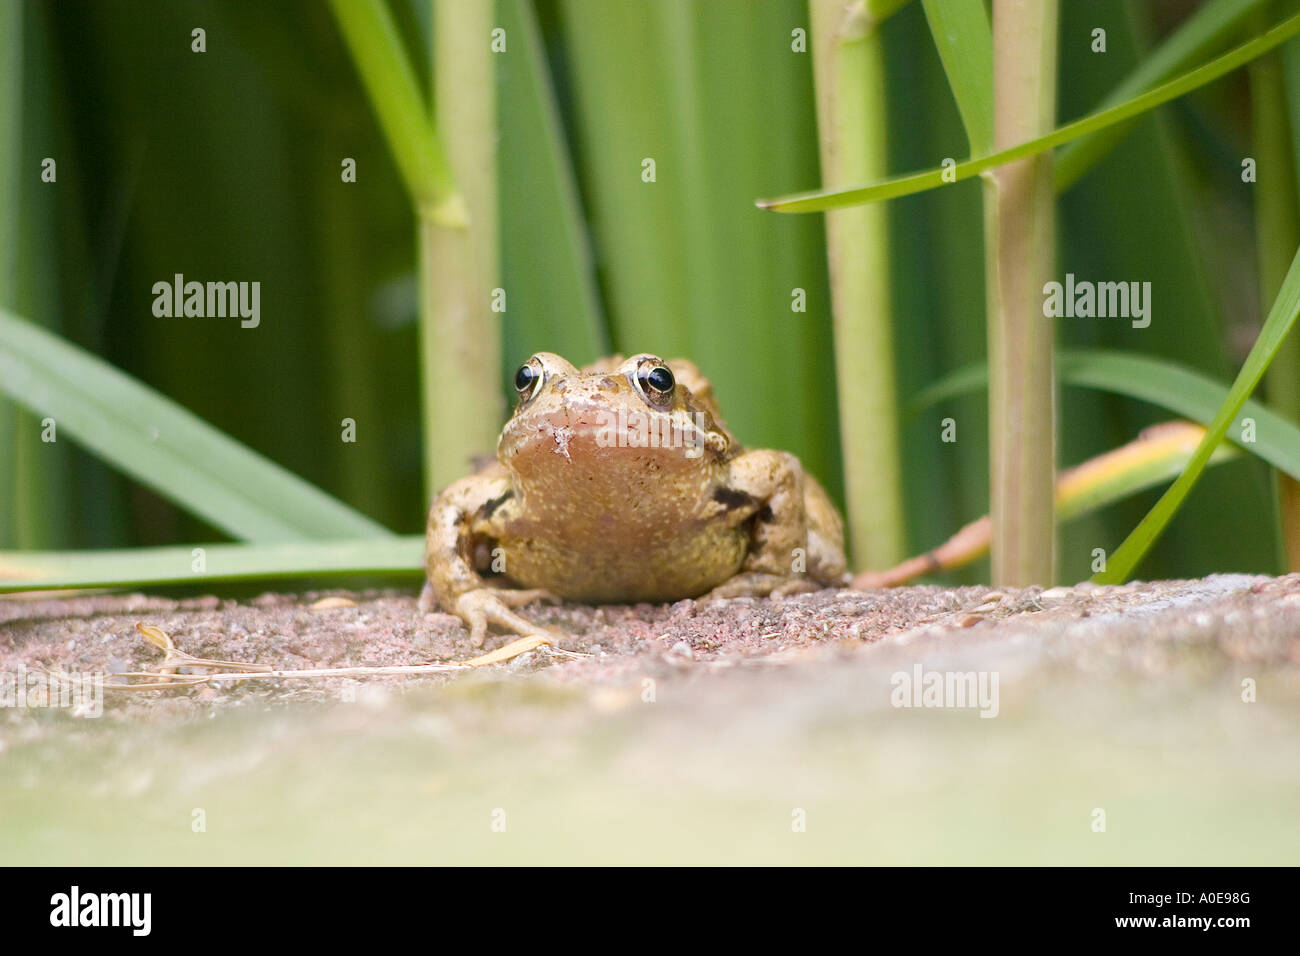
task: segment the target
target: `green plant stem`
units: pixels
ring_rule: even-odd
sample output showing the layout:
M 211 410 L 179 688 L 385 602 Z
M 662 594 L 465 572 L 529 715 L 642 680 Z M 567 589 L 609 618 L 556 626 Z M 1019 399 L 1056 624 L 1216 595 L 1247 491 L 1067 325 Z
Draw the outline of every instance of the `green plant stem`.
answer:
M 489 42 L 494 10 L 493 0 L 459 0 L 434 4 L 434 98 L 439 127 L 450 145 L 449 160 L 468 212 L 468 227 L 448 225 L 422 211 L 418 227 L 418 251 L 420 262 L 420 342 L 425 438 L 426 491 L 431 495 L 468 472 L 475 456 L 492 453 L 504 411 L 500 382 L 501 348 L 501 314 L 492 310 L 493 291 L 499 282 L 496 158 L 496 119 L 495 68 Z
M 23 6 L 19 4 L 4 4 L 0 9 L 0 147 L 10 159 L 0 169 L 0 308 L 17 309 L 17 282 L 20 217 L 20 202 L 19 175 L 32 175 L 32 170 L 24 170 L 18 159 L 21 155 L 22 121 L 22 34 Z
M 1054 579 L 1055 549 L 1054 491 L 1055 473 L 1055 384 L 1053 372 L 1053 324 L 1042 315 L 1041 291 L 1054 265 L 1054 193 L 1051 156 L 1047 154 L 999 167 L 985 178 L 986 267 L 990 382 L 991 546 L 993 584 L 1010 586 L 1049 585 Z M 1055 112 L 1057 0 L 995 0 L 993 21 L 994 77 L 994 147 L 1003 148 L 1034 138 L 1053 126 Z
M 384 0 L 330 0 L 334 15 L 369 94 L 393 156 L 421 216 L 452 226 L 465 223 L 465 210 L 435 128 L 431 122 L 396 27 Z
M 18 309 L 17 279 L 20 238 L 20 175 L 32 175 L 21 160 L 22 108 L 22 3 L 0 4 L 0 154 L 10 158 L 0 166 L 0 309 Z M 22 491 L 23 485 L 20 476 L 25 469 L 16 459 L 31 437 L 20 430 L 18 406 L 0 396 L 0 448 L 11 461 L 0 465 L 0 547 L 19 543 L 23 514 L 29 503 Z
M 906 548 L 903 506 L 890 285 L 888 210 L 878 205 L 827 213 L 825 224 L 831 284 L 838 396 L 849 534 L 855 565 L 884 568 L 900 560 Z M 883 47 L 877 30 L 846 14 L 841 0 L 811 0 L 810 8 L 822 178 L 826 186 L 882 175 L 887 163 Z
M 859 0 L 859 4 L 866 18 L 866 24 L 869 28 L 873 29 L 907 4 L 910 0 Z M 848 8 L 850 4 L 841 4 L 841 8 Z
M 1093 577 L 1100 584 L 1120 583 L 1126 580 L 1146 552 L 1160 535 L 1195 484 L 1218 444 L 1223 440 L 1251 393 L 1261 380 L 1273 357 L 1290 332 L 1300 312 L 1300 252 L 1296 253 L 1259 335 L 1233 383 L 1226 400 L 1207 429 L 1207 433 L 1183 474 L 1159 500 L 1108 560 L 1105 571 Z
M 491 310 L 491 298 L 499 276 L 495 139 L 496 133 L 496 86 L 489 40 L 494 11 L 493 0 L 460 0 L 435 4 L 433 23 L 435 125 L 426 109 L 395 25 L 383 0 L 331 0 L 333 10 L 371 99 L 416 210 L 419 271 L 421 395 L 426 492 L 429 496 L 467 472 L 474 457 L 491 451 L 503 410 L 499 382 L 501 339 L 500 315 Z M 452 148 L 444 156 L 438 131 L 447 135 Z
M 1292 161 L 1293 142 L 1281 56 L 1276 51 L 1253 62 L 1250 67 L 1252 122 L 1257 179 L 1254 185 L 1257 263 L 1261 304 L 1270 303 L 1277 296 L 1290 262 L 1290 252 L 1300 246 L 1300 200 L 1297 195 L 1296 171 Z M 1281 344 L 1269 367 L 1265 384 L 1270 407 L 1291 421 L 1300 421 L 1300 339 L 1292 335 Z M 1300 571 L 1300 483 L 1279 471 L 1277 479 L 1281 539 L 1288 571 Z

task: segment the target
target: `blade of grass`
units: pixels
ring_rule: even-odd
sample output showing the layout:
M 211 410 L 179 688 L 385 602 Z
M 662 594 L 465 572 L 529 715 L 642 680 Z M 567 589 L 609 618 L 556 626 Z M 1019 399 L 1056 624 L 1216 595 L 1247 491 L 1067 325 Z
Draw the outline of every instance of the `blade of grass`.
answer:
M 981 191 L 963 188 L 954 193 L 934 193 L 908 198 L 892 208 L 891 259 L 900 402 L 940 376 L 956 355 L 961 362 L 983 358 L 986 349 L 985 294 Z M 988 511 L 987 400 L 982 394 L 962 401 L 948 410 L 955 420 L 973 423 L 956 443 L 936 441 L 930 424 L 899 424 L 903 436 L 910 554 L 944 538 L 968 516 Z M 968 138 L 941 58 L 935 55 L 936 40 L 921 8 L 913 8 L 891 22 L 886 35 L 890 77 L 907 77 L 889 87 L 891 169 L 914 168 L 938 156 L 963 154 L 960 144 Z M 962 584 L 988 580 L 987 569 L 960 574 Z
M 42 329 L 0 310 L 0 389 L 40 418 L 52 418 L 58 435 L 65 434 L 131 476 L 237 538 L 262 542 L 327 538 L 388 536 L 386 529 L 204 422 L 192 413 L 100 359 Z
M 879 566 L 899 560 L 906 551 L 898 418 L 890 285 L 888 210 L 883 207 L 863 207 L 829 214 L 824 221 L 831 286 L 838 397 L 849 538 L 855 566 Z M 880 31 L 846 12 L 841 0 L 811 0 L 809 6 L 823 184 L 850 182 L 883 174 L 887 167 L 887 147 L 884 52 Z
M 993 68 L 992 35 L 984 0 L 923 0 L 924 11 L 967 134 L 972 155 L 982 155 L 993 149 Z
M 1099 583 L 1113 583 L 1125 581 L 1171 519 L 1198 479 L 1213 451 L 1222 440 L 1251 393 L 1257 385 L 1300 314 L 1300 251 L 1297 251 L 1262 329 L 1231 388 L 1228 397 L 1208 426 L 1208 431 L 1187 468 L 1107 561 L 1106 570 L 1093 578 Z
M 425 542 L 421 534 L 380 539 L 300 542 L 277 544 L 214 544 L 84 551 L 30 552 L 0 552 L 0 592 L 101 587 L 133 587 L 238 581 L 254 579 L 392 574 L 417 578 L 423 574 L 422 564 Z M 202 548 L 205 570 L 197 573 L 193 568 L 196 548 Z
M 600 256 L 600 276 L 616 351 L 648 351 L 704 357 L 693 337 L 704 323 L 695 320 L 714 304 L 696 300 L 696 272 L 713 277 L 709 289 L 719 286 L 723 273 L 698 259 L 710 249 L 693 234 L 704 229 L 710 215 L 700 207 L 709 197 L 698 155 L 689 153 L 698 116 L 692 111 L 708 104 L 696 88 L 699 82 L 691 57 L 697 24 L 691 17 L 677 17 L 677 4 L 596 4 L 559 0 L 558 32 L 568 73 L 563 105 L 574 128 L 574 156 L 593 243 Z M 653 181 L 648 181 L 647 160 L 654 163 Z M 699 10 L 699 17 L 718 12 Z
M 530 0 L 503 0 L 500 20 L 509 40 L 508 53 L 500 57 L 501 138 L 499 148 L 503 274 L 509 294 L 504 333 L 508 365 L 516 365 L 534 351 L 555 351 L 581 366 L 613 351 L 595 280 L 595 267 L 580 196 L 536 13 Z
M 1057 347 L 1131 351 L 1172 361 L 1228 383 L 1246 349 L 1233 356 L 1224 334 L 1244 322 L 1260 327 L 1243 308 L 1243 283 L 1249 283 L 1252 266 L 1241 205 L 1253 187 L 1240 185 L 1238 142 L 1226 153 L 1216 150 L 1225 118 L 1241 114 L 1236 101 L 1246 77 L 1244 69 L 1151 114 L 1134 126 L 1109 159 L 1098 164 L 1061 199 L 1057 276 L 1143 276 L 1160 290 L 1160 315 L 1177 318 L 1134 333 L 1127 322 L 1057 322 Z M 1143 568 L 1146 577 L 1182 578 L 1227 567 L 1275 570 L 1275 510 L 1271 495 L 1262 495 L 1267 471 L 1259 462 L 1244 462 L 1217 471 L 1189 502 L 1189 508 L 1225 495 L 1242 501 L 1241 509 L 1197 508 L 1197 519 L 1175 522 Z M 1089 113 L 1184 24 L 1132 0 L 1096 0 L 1063 6 L 1063 45 L 1076 65 L 1062 89 L 1062 117 L 1073 118 Z M 1058 460 L 1077 461 L 1121 444 L 1157 420 L 1161 410 L 1098 390 L 1072 389 L 1061 396 Z M 1090 577 L 1094 543 L 1118 543 L 1158 496 L 1148 495 L 1059 527 L 1060 580 L 1069 583 Z M 1263 31 L 1241 28 L 1190 68 Z M 1107 52 L 1090 53 L 1092 30 L 1105 26 Z M 1225 209 L 1241 233 L 1226 236 Z M 1214 130 L 1198 126 L 1212 115 Z M 1209 202 L 1207 189 L 1223 198 Z
M 1062 472 L 1057 481 L 1057 520 L 1069 521 L 1159 484 L 1174 480 L 1186 466 L 1206 432 L 1205 427 L 1185 422 L 1170 422 L 1148 428 L 1134 441 Z M 1221 445 L 1210 459 L 1216 464 L 1240 457 L 1242 452 L 1233 445 Z
M 1263 35 L 1202 66 L 1113 108 L 1100 111 L 1059 127 L 1049 133 L 986 156 L 971 158 L 946 169 L 942 166 L 854 188 L 812 191 L 756 201 L 757 207 L 778 212 L 801 213 L 824 211 L 913 194 L 970 178 L 1013 161 L 1030 157 L 1132 118 L 1201 87 L 1274 48 L 1300 33 L 1300 14 L 1281 23 Z
M 1208 426 L 1229 397 L 1229 387 L 1167 360 L 1100 350 L 1064 350 L 1057 354 L 1057 372 L 1062 385 L 1102 390 L 1144 401 Z M 1255 442 L 1240 446 L 1280 470 L 1300 480 L 1300 427 L 1248 398 L 1241 411 L 1256 422 Z M 940 402 L 987 387 L 987 366 L 983 363 L 973 363 L 958 369 L 913 397 L 904 408 L 904 414 L 911 418 Z
M 924 11 L 930 39 L 938 54 L 948 89 L 953 98 L 969 145 L 969 154 L 980 155 L 993 150 L 993 52 L 989 13 L 984 0 L 924 0 Z M 941 324 L 947 344 L 962 354 L 978 353 L 987 348 L 987 321 L 979 343 L 953 341 L 971 335 L 978 323 L 950 321 L 956 310 L 973 314 L 986 304 L 987 276 L 981 274 L 972 288 L 973 275 L 946 270 L 941 283 L 949 295 L 956 293 L 945 312 L 951 319 Z M 945 484 L 968 496 L 978 490 L 982 509 L 988 508 L 989 451 L 985 435 L 980 443 L 962 442 L 957 451 L 956 473 L 969 476 L 977 469 L 982 472 L 976 481 L 955 481 L 950 478 Z M 945 510 L 939 503 L 940 494 L 953 499 L 954 493 L 933 488 L 928 494 L 924 514 L 919 523 L 914 510 L 912 518 L 913 536 L 921 521 L 945 530 L 952 524 L 937 514 Z M 940 232 L 940 242 L 960 242 L 964 261 L 970 240 L 959 237 L 959 229 L 950 228 Z M 958 203 L 944 203 L 945 214 L 952 215 L 958 213 Z M 988 215 L 988 185 L 982 197 L 984 215 Z M 933 456 L 933 442 L 926 442 L 925 453 Z M 955 256 L 938 253 L 941 259 L 951 262 Z M 958 507 L 957 514 L 969 513 L 969 509 Z M 934 540 L 931 533 L 918 540 Z M 951 458 L 944 464 L 951 469 L 954 463 Z M 959 289 L 964 279 L 968 289 Z
M 1250 16 L 1260 10 L 1270 0 L 1211 0 L 1191 14 L 1156 48 L 1146 55 L 1131 73 L 1098 104 L 1099 109 L 1114 107 L 1123 103 L 1176 75 L 1180 71 L 1221 49 L 1235 30 Z M 1132 129 L 1132 122 L 1110 126 L 1064 147 L 1057 158 L 1055 178 L 1057 192 L 1065 192 L 1112 150 Z

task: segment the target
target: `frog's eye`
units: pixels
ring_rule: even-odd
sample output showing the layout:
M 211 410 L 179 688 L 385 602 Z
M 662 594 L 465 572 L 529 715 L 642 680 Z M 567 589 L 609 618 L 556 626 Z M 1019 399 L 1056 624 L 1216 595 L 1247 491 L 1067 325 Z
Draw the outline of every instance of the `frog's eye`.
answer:
M 541 362 L 534 356 L 527 362 L 520 366 L 515 375 L 514 384 L 521 402 L 526 402 L 536 396 L 540 389 L 544 380 L 544 373 Z
M 671 403 L 675 380 L 672 372 L 666 365 L 656 362 L 647 362 L 637 369 L 634 380 L 638 390 L 647 401 L 654 405 L 665 406 Z

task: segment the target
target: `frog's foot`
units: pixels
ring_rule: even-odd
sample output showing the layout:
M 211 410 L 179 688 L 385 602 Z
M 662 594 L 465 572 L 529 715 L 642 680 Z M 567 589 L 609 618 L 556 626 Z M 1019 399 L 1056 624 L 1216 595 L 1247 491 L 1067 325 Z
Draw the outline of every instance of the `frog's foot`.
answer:
M 417 604 L 418 611 L 423 614 L 427 614 L 435 610 L 438 605 L 437 599 L 431 583 L 427 579 L 425 582 Z
M 789 594 L 819 590 L 822 586 L 808 577 L 783 575 L 761 572 L 745 572 L 736 575 L 713 589 L 703 596 L 699 601 L 706 603 L 722 599 L 741 597 L 759 597 L 770 596 L 781 597 Z
M 541 637 L 552 643 L 561 635 L 530 622 L 510 609 L 535 601 L 557 602 L 558 598 L 550 592 L 543 589 L 530 589 L 480 588 L 463 593 L 456 599 L 455 612 L 469 625 L 471 641 L 475 647 L 482 646 L 486 637 L 488 624 L 491 623 L 525 637 Z

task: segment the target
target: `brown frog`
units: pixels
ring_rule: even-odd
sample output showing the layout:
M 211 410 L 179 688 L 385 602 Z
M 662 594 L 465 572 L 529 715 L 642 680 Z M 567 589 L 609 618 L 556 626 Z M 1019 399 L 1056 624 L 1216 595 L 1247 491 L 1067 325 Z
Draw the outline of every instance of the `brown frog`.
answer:
M 828 496 L 792 453 L 742 449 L 722 420 L 710 384 L 689 360 L 665 361 L 651 354 L 611 357 L 579 370 L 558 355 L 541 351 L 518 369 L 514 383 L 520 401 L 499 437 L 496 463 L 447 487 L 433 502 L 427 525 L 426 585 L 420 608 L 427 612 L 436 604 L 467 622 L 474 645 L 482 645 L 489 623 L 523 635 L 553 636 L 510 609 L 535 600 L 567 599 L 592 603 L 668 602 L 685 598 L 780 594 L 846 584 L 842 520 Z

